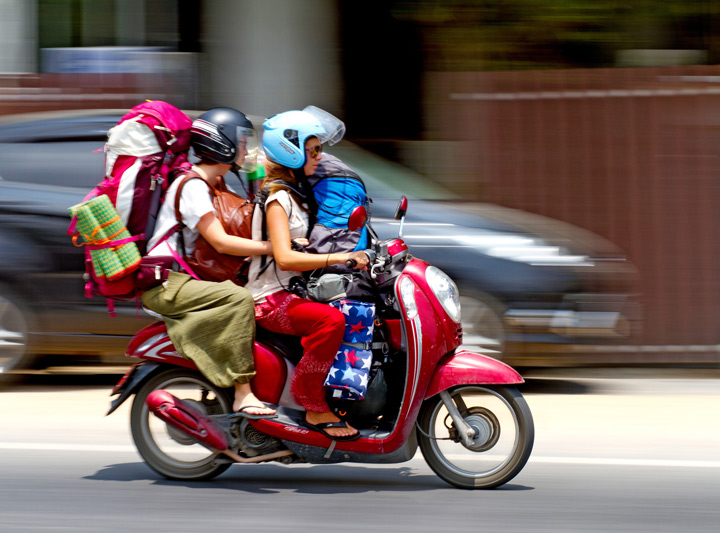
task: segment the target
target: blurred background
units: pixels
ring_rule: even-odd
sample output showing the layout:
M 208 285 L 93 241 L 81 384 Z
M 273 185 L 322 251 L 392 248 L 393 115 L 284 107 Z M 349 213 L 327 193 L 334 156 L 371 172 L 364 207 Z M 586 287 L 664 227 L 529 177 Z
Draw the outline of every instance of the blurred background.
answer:
M 334 113 L 346 122 L 348 139 L 367 150 L 401 164 L 471 202 L 512 208 L 566 222 L 611 242 L 624 252 L 638 274 L 634 289 L 641 307 L 642 325 L 613 346 L 603 346 L 601 363 L 720 367 L 720 254 L 718 234 L 720 191 L 720 3 L 704 0 L 638 0 L 633 2 L 568 0 L 464 0 L 367 1 L 311 0 L 0 0 L 0 115 L 43 111 L 103 108 L 128 109 L 144 99 L 162 99 L 189 110 L 231 105 L 259 117 L 312 104 Z

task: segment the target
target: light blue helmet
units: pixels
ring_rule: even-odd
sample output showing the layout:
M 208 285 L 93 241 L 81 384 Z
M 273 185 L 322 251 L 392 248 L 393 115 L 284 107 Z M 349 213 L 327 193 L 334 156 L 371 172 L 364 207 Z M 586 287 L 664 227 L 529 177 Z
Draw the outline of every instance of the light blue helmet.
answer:
M 344 124 L 334 116 L 314 106 L 309 106 L 301 111 L 296 110 L 283 112 L 266 119 L 264 123 L 263 148 L 267 158 L 271 161 L 293 169 L 301 168 L 306 162 L 305 142 L 308 138 L 315 137 L 322 143 L 336 144 L 343 137 L 345 130 Z

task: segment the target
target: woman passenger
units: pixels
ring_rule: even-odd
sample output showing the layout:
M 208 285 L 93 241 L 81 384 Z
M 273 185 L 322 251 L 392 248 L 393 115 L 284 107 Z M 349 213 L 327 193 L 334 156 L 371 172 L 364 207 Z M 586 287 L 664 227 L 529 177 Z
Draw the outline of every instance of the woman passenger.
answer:
M 183 272 L 171 271 L 166 282 L 142 293 L 144 306 L 162 315 L 174 346 L 181 355 L 193 361 L 206 378 L 218 387 L 234 387 L 233 411 L 249 418 L 263 418 L 275 416 L 275 411 L 261 403 L 252 391 L 250 383 L 255 374 L 252 349 L 255 335 L 254 305 L 250 291 L 230 281 L 216 282 L 197 280 Z M 217 185 L 218 179 L 231 170 L 236 171 L 245 163 L 249 143 L 255 142 L 255 132 L 251 121 L 240 111 L 230 108 L 213 108 L 192 122 L 191 145 L 200 162 L 191 169 L 207 183 L 194 179 L 190 180 L 183 186 L 179 207 L 184 227 L 179 241 L 177 232 L 162 240 L 177 223 L 175 215 L 175 196 L 182 177 L 177 177 L 168 190 L 159 214 L 155 231 L 148 245 L 149 255 L 172 255 L 169 246 L 179 255 L 192 254 L 199 234 L 218 252 L 240 256 L 257 256 L 271 253 L 270 243 L 247 239 L 227 234 L 215 213 L 208 185 Z

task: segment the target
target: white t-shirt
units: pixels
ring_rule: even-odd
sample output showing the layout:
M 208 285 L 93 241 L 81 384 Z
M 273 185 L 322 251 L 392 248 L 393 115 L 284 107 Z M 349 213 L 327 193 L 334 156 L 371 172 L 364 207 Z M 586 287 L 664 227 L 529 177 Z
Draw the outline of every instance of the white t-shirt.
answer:
M 266 256 L 265 262 L 269 264 L 262 274 L 258 276 L 262 263 L 262 256 L 253 256 L 249 272 L 249 281 L 245 287 L 252 293 L 255 303 L 265 302 L 266 296 L 285 289 L 288 285 L 291 278 L 301 274 L 297 272 L 280 270 L 270 256 Z M 284 189 L 268 196 L 265 205 L 267 206 L 273 201 L 277 200 L 288 216 L 291 240 L 297 238 L 305 238 L 308 232 L 309 224 L 309 217 L 307 212 L 295 201 L 294 197 Z M 252 223 L 252 239 L 259 241 L 263 240 L 262 233 L 263 213 L 260 207 L 256 205 Z
M 215 213 L 208 185 L 201 179 L 192 179 L 187 181 L 182 190 L 180 202 L 180 214 L 185 226 L 183 230 L 183 236 L 186 255 L 190 255 L 194 250 L 198 235 L 197 224 L 202 217 L 209 212 Z M 184 176 L 181 176 L 174 180 L 166 193 L 163 203 L 159 212 L 153 237 L 148 244 L 148 256 L 160 256 L 171 255 L 168 244 L 180 255 L 184 255 L 177 249 L 178 233 L 172 234 L 167 240 L 151 250 L 160 239 L 172 228 L 177 224 L 175 213 L 175 200 L 177 189 Z

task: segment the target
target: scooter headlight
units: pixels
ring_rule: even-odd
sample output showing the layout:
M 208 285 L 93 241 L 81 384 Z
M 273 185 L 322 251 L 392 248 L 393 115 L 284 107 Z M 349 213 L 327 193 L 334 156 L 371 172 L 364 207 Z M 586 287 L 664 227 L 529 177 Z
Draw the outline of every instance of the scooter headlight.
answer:
M 408 319 L 412 320 L 418 315 L 418 309 L 414 294 L 415 285 L 409 277 L 405 276 L 401 280 L 399 284 L 399 289 L 403 305 Z
M 457 323 L 461 323 L 461 307 L 460 303 L 459 292 L 456 285 L 451 278 L 439 269 L 433 266 L 428 266 L 426 270 L 426 278 L 429 286 L 450 318 Z

